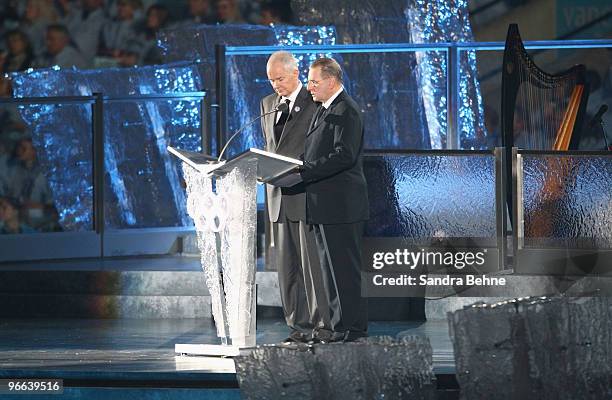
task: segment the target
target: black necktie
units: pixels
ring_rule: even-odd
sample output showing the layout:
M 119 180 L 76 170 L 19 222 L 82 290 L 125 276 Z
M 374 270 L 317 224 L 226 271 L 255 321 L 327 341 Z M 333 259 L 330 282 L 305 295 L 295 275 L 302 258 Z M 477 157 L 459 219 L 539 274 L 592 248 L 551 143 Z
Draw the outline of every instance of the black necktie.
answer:
M 284 127 L 285 124 L 289 116 L 289 110 L 290 100 L 286 98 L 285 103 L 288 105 L 287 110 L 282 112 L 278 121 L 275 123 L 274 128 L 274 133 L 276 141 L 276 143 L 278 143 L 282 134 Z
M 316 125 L 326 109 L 321 105 L 320 105 L 315 114 L 312 127 L 316 126 Z

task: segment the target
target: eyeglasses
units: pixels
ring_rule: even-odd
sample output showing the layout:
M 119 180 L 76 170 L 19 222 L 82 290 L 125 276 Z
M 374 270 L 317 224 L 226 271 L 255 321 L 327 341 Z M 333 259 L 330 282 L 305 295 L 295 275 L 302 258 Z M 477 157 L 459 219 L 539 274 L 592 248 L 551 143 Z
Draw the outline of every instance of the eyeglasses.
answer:
M 318 87 L 321 82 L 330 78 L 331 77 L 325 77 L 318 81 L 316 80 L 308 80 L 308 84 L 312 86 L 313 87 Z

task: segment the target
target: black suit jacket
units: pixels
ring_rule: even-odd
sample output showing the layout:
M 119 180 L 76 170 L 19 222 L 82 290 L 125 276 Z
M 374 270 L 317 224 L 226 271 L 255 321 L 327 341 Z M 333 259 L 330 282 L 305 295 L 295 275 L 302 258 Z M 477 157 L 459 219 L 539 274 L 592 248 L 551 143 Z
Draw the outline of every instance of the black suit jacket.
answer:
M 261 125 L 266 141 L 266 150 L 286 156 L 299 159 L 303 156 L 306 133 L 310 124 L 316 105 L 306 88 L 302 87 L 293 106 L 278 143 L 276 141 L 273 128 L 276 120 L 276 112 L 262 118 Z M 305 220 L 305 197 L 303 184 L 292 188 L 280 188 L 270 185 L 266 185 L 267 204 L 269 217 L 271 222 L 276 222 L 284 215 L 291 221 Z M 260 106 L 262 114 L 275 108 L 280 101 L 281 97 L 275 93 L 262 99 Z
M 301 175 L 306 187 L 306 205 L 307 221 L 312 224 L 333 224 L 350 223 L 367 220 L 369 216 L 369 208 L 366 182 L 363 172 L 362 162 L 363 140 L 364 135 L 362 117 L 357 105 L 351 97 L 343 90 L 318 120 L 317 124 L 312 124 L 306 136 L 304 159 L 304 165 Z

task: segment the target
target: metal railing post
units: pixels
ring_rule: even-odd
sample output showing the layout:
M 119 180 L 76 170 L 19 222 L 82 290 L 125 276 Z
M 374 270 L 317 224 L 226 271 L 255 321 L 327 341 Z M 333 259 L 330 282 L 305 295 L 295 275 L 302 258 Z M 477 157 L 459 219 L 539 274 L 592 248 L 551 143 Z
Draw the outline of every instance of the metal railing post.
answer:
M 460 149 L 460 140 L 458 130 L 458 117 L 457 108 L 459 104 L 459 70 L 458 66 L 459 60 L 459 50 L 457 46 L 448 46 L 447 55 L 447 135 L 446 149 Z
M 207 95 L 201 99 L 200 104 L 200 118 L 201 140 L 201 144 L 202 152 L 206 154 L 211 154 L 212 150 L 211 124 L 210 111 L 210 107 Z
M 506 182 L 504 165 L 505 167 L 505 148 L 501 147 L 497 147 L 494 149 L 495 159 L 495 185 L 496 195 L 495 199 L 496 209 L 496 219 L 497 243 L 499 254 L 499 267 L 501 270 L 506 269 L 508 264 L 507 259 L 507 252 L 508 248 L 507 237 L 507 232 L 508 210 L 506 198 Z
M 216 70 L 216 102 L 217 106 L 216 137 L 216 147 L 217 153 L 221 151 L 225 143 L 225 139 L 227 130 L 227 82 L 226 59 L 226 45 L 216 45 L 215 48 Z
M 93 189 L 93 213 L 94 231 L 101 236 L 101 242 L 100 257 L 104 256 L 104 228 L 105 224 L 104 207 L 105 174 L 104 171 L 104 115 L 103 95 L 100 93 L 94 93 L 95 100 L 92 106 L 92 167 Z

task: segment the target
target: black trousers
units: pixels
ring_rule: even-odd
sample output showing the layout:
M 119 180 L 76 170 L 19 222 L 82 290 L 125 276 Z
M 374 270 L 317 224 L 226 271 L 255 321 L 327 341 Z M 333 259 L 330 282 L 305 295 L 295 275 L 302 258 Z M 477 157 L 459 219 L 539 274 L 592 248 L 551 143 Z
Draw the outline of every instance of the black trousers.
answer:
M 325 293 L 316 242 L 313 230 L 303 221 L 286 221 L 272 224 L 276 265 L 278 271 L 279 285 L 283 310 L 287 325 L 291 328 L 309 336 L 315 327 L 329 325 L 329 314 L 326 296 L 320 294 Z
M 323 283 L 326 297 L 329 304 L 330 324 L 322 329 L 328 331 L 334 336 L 338 337 L 348 333 L 367 334 L 367 299 L 361 297 L 361 253 L 364 222 L 342 224 L 321 224 L 313 225 L 323 276 Z

